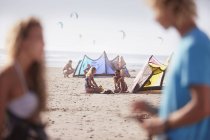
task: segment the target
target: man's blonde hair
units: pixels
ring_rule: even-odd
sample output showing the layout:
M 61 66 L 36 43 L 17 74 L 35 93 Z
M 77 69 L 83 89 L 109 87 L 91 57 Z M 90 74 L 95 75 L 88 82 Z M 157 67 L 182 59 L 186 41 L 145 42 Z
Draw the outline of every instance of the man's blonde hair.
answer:
M 178 25 L 182 24 L 188 20 L 189 18 L 194 19 L 195 19 L 197 15 L 195 1 L 193 0 L 147 0 L 152 7 L 155 8 L 162 10 L 167 9 L 171 10 L 171 11 L 174 15 L 176 19 Z

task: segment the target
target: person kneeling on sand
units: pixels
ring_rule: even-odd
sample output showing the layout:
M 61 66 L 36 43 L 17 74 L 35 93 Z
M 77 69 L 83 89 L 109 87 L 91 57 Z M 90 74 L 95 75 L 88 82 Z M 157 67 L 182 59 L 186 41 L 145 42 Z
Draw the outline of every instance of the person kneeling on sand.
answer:
M 73 73 L 74 71 L 74 69 L 72 67 L 72 60 L 68 60 L 70 61 L 67 63 L 63 69 L 64 78 L 68 77 L 69 79 L 69 75 Z
M 87 74 L 86 73 L 85 83 L 85 87 L 86 93 L 99 93 L 103 91 L 103 89 L 97 85 L 95 81 L 94 80 L 94 75 L 96 72 L 96 68 L 95 67 L 91 67 Z
M 126 82 L 124 81 L 124 77 L 122 76 L 122 72 L 120 70 L 116 70 L 115 72 L 115 76 L 113 77 L 114 81 L 115 90 L 113 91 L 116 93 L 123 93 L 127 92 L 128 87 L 127 86 Z

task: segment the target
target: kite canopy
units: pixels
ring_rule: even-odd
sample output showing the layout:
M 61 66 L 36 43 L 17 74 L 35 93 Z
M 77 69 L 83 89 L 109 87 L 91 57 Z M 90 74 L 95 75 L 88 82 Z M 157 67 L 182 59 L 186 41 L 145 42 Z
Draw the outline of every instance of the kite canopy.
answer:
M 126 34 L 124 30 L 122 30 L 119 31 L 122 35 L 121 39 L 122 37 L 123 41 L 126 37 Z
M 138 74 L 135 79 L 133 83 L 134 83 L 131 91 L 132 93 L 136 93 L 141 91 L 154 90 L 161 90 L 164 85 L 165 81 L 165 74 L 167 67 L 167 65 L 162 64 L 152 55 L 149 59 L 149 61 L 145 64 L 143 68 Z
M 63 29 L 63 25 L 64 27 L 63 22 L 59 21 L 58 23 L 57 21 L 58 26 L 62 29 Z
M 90 66 L 96 68 L 96 76 L 113 76 L 115 74 L 115 70 L 119 68 L 119 67 L 115 64 L 119 62 L 119 56 L 115 57 L 114 59 L 110 61 L 107 56 L 106 52 L 103 52 L 103 53 L 99 58 L 94 60 L 89 57 L 86 55 L 84 56 L 82 60 L 80 60 L 76 68 L 75 72 L 73 76 L 76 77 L 84 77 L 84 71 L 87 67 L 88 64 L 92 65 Z M 128 71 L 125 65 L 122 68 L 124 71 L 126 75 L 126 76 L 130 76 Z
M 78 13 L 77 12 L 73 12 L 70 14 L 70 18 L 73 18 L 78 19 L 79 17 Z

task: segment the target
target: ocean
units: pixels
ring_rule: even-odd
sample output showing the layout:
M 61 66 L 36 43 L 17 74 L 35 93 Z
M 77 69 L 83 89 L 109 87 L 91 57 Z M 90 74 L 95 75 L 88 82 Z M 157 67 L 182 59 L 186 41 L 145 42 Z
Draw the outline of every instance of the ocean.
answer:
M 73 67 L 76 67 L 80 59 L 81 60 L 82 60 L 85 54 L 90 57 L 90 58 L 95 59 L 99 58 L 102 54 L 103 53 L 93 53 L 87 52 L 89 53 L 83 52 L 77 52 L 59 51 L 46 51 L 45 54 L 47 55 L 45 55 L 47 67 L 62 67 L 70 60 L 74 61 L 73 62 Z M 123 56 L 126 63 L 128 69 L 140 69 L 148 60 L 151 55 L 133 54 L 115 54 L 109 53 L 107 55 L 109 59 L 110 60 L 114 59 L 117 55 Z M 0 65 L 4 65 L 6 61 L 6 53 L 4 50 L 0 50 Z M 160 55 L 155 55 L 155 56 L 160 62 L 164 63 L 168 56 Z

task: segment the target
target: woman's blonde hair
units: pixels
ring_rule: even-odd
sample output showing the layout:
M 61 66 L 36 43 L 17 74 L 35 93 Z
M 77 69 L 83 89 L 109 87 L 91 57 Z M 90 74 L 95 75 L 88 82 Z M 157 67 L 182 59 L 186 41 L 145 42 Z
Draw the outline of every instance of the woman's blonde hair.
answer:
M 87 73 L 86 75 L 87 77 L 92 76 L 93 76 L 93 72 L 97 70 L 96 69 L 95 67 L 91 67 Z
M 16 60 L 19 54 L 20 54 L 22 42 L 27 38 L 31 29 L 35 27 L 39 27 L 42 28 L 41 24 L 39 20 L 33 17 L 30 17 L 30 18 L 23 20 L 19 21 L 14 27 L 11 31 L 8 38 L 7 42 L 7 46 L 8 50 L 9 60 L 11 63 L 15 63 Z M 37 95 L 39 99 L 39 104 L 38 113 L 46 109 L 46 89 L 44 75 L 44 62 L 34 62 L 29 69 L 29 78 L 27 82 L 29 89 L 30 90 L 34 91 Z
M 171 11 L 174 15 L 176 19 L 177 25 L 181 25 L 187 21 L 185 20 L 189 20 L 189 18 L 194 19 L 195 19 L 197 15 L 195 1 L 193 0 L 147 0 L 152 7 L 155 8 L 162 10 L 167 9 L 171 10 Z

